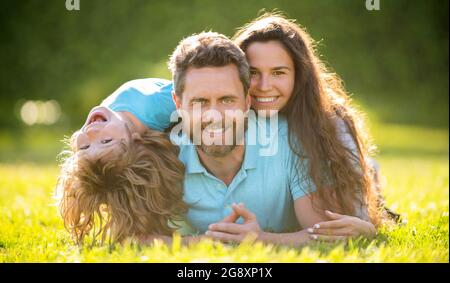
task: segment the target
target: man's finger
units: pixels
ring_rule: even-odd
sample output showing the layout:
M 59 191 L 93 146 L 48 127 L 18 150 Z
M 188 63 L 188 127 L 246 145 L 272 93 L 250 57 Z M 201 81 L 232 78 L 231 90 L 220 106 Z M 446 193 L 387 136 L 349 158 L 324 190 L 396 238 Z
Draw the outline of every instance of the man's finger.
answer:
M 233 223 L 237 221 L 239 219 L 240 215 L 233 209 L 232 208 L 232 212 L 228 215 L 225 217 L 220 221 L 218 222 L 224 222 Z M 238 205 L 243 207 L 243 203 L 238 203 L 240 204 Z
M 240 216 L 233 210 L 230 214 L 223 218 L 219 223 L 221 222 L 232 223 L 236 222 L 237 220 Z
M 244 218 L 244 221 L 252 220 L 256 220 L 256 216 L 250 210 L 246 209 L 243 205 L 239 205 L 233 204 L 232 207 L 235 212 Z
M 239 234 L 247 232 L 242 224 L 230 223 L 218 222 L 220 223 L 215 223 L 208 226 L 210 227 L 208 227 L 210 231 L 215 231 L 228 233 L 235 234 Z
M 226 242 L 240 242 L 241 240 L 241 236 L 238 235 L 221 232 L 216 231 L 212 231 L 208 230 L 209 231 L 206 231 L 205 235 L 212 238 L 212 239 L 221 241 Z

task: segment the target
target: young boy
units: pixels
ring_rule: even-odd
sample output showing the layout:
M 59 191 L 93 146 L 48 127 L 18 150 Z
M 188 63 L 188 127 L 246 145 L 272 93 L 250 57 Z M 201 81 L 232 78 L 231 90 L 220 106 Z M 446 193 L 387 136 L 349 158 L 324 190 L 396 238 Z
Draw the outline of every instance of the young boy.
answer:
M 63 152 L 67 155 L 62 165 L 56 191 L 61 195 L 60 210 L 65 226 L 77 243 L 81 244 L 85 236 L 92 232 L 93 242 L 99 237 L 102 244 L 109 236 L 109 242 L 120 242 L 128 237 L 152 234 L 171 235 L 176 226 L 175 222 L 188 210 L 183 201 L 183 185 L 184 165 L 177 159 L 178 150 L 169 140 L 163 131 L 169 127 L 170 115 L 175 108 L 171 95 L 172 86 L 170 81 L 159 79 L 143 79 L 128 82 L 103 101 L 101 105 L 93 108 L 90 112 L 83 127 L 72 135 L 70 142 L 70 150 Z

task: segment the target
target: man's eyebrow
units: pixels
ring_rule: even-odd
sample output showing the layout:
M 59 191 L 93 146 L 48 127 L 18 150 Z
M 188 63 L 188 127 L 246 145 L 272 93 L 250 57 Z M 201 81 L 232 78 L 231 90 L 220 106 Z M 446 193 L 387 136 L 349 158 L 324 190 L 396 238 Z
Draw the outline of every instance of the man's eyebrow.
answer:
M 194 97 L 189 100 L 208 100 L 206 98 L 200 97 Z
M 194 97 L 190 99 L 189 102 L 202 101 L 208 101 L 208 99 L 200 97 Z
M 232 94 L 229 94 L 222 96 L 218 99 L 224 99 L 235 98 L 239 96 Z

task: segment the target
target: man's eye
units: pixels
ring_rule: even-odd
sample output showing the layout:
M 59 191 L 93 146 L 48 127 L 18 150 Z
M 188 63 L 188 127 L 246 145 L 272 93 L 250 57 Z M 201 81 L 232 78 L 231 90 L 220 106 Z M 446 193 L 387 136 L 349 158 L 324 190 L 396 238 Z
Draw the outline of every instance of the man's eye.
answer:
M 229 104 L 233 102 L 233 99 L 229 98 L 226 98 L 221 101 L 225 104 Z
M 252 76 L 257 75 L 257 72 L 253 70 L 250 70 L 250 75 Z
M 100 142 L 103 144 L 106 144 L 112 141 L 112 139 L 110 138 L 106 139 L 104 139 Z
M 280 71 L 275 71 L 274 70 L 273 75 L 278 76 L 285 74 L 284 72 Z
M 191 104 L 196 105 L 205 105 L 206 101 L 204 100 L 196 100 L 198 101 L 193 101 L 193 103 Z

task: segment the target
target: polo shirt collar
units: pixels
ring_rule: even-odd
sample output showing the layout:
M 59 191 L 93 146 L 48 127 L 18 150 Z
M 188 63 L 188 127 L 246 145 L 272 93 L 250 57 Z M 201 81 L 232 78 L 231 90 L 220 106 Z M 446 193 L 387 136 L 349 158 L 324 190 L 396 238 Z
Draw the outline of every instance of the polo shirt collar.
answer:
M 187 161 L 185 165 L 186 171 L 189 174 L 200 173 L 207 172 L 203 165 L 201 163 L 199 159 L 198 154 L 196 150 L 196 146 L 191 142 L 187 136 L 184 136 L 183 139 L 188 142 L 187 147 Z
M 248 129 L 245 134 L 245 152 L 243 164 L 242 168 L 246 170 L 249 169 L 254 169 L 257 167 L 258 159 L 258 146 L 256 145 L 250 145 L 248 141 Z

